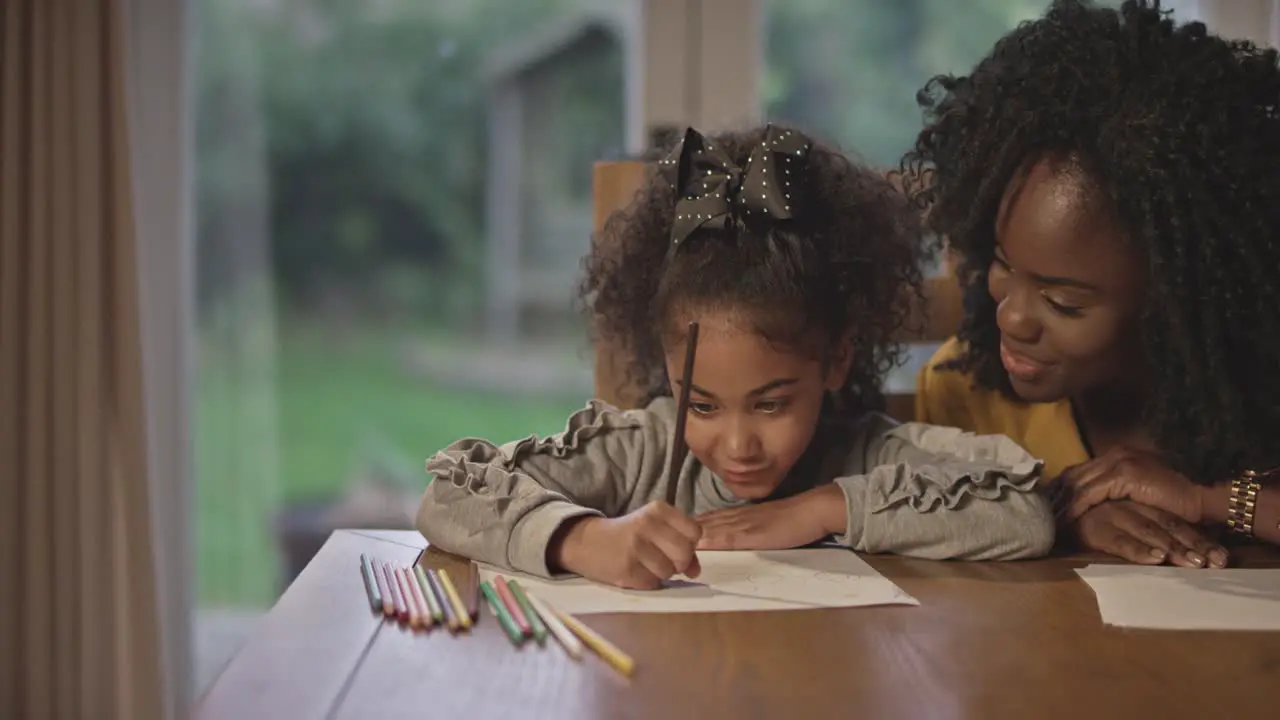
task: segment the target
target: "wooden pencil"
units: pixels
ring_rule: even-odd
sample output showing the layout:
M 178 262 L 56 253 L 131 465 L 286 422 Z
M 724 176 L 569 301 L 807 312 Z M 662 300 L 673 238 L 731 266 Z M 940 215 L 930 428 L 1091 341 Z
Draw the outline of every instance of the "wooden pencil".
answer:
M 466 600 L 468 604 L 468 613 L 474 621 L 478 619 L 480 594 L 480 573 L 478 565 L 473 559 L 469 566 L 470 576 Z
M 438 574 L 442 585 L 450 601 L 454 605 L 460 623 L 463 629 L 469 629 L 472 625 L 472 620 L 465 605 L 462 600 L 460 595 L 447 570 L 440 568 Z
M 445 622 L 443 611 L 439 601 L 427 578 L 422 566 L 416 565 L 413 568 L 413 572 L 425 601 L 429 609 L 429 612 L 434 622 L 443 625 Z
M 533 635 L 538 645 L 544 645 L 547 637 L 547 629 L 536 610 L 532 606 L 527 595 L 517 580 L 512 579 L 506 582 L 511 592 L 515 598 L 529 623 Z
M 381 590 L 380 590 L 369 558 L 367 554 L 362 553 L 360 557 L 360 568 L 362 577 L 366 590 L 372 611 L 381 614 L 383 611 L 383 602 Z
M 506 606 L 509 613 L 522 634 L 527 635 L 532 634 L 532 628 L 521 606 L 509 587 L 505 578 L 498 574 L 493 580 L 493 584 L 500 598 Z
M 395 610 L 395 617 L 403 622 L 407 622 L 408 618 L 408 607 L 404 598 L 399 591 L 398 583 L 395 576 L 394 570 L 390 564 L 383 562 L 382 569 L 385 576 L 390 594 L 392 598 Z
M 679 473 L 687 453 L 687 445 L 685 437 L 686 424 L 692 386 L 693 369 L 699 333 L 699 323 L 690 321 L 687 332 L 686 351 L 679 397 L 676 414 L 676 419 L 670 463 L 668 470 L 669 494 L 668 502 L 674 504 L 674 494 Z
M 411 628 L 417 628 L 422 626 L 423 622 L 420 608 L 413 593 L 413 589 L 404 568 L 396 567 L 394 571 L 398 589 L 405 602 L 407 608 L 408 624 Z
M 517 647 L 521 645 L 525 637 L 510 615 L 497 593 L 488 582 L 482 582 L 480 587 L 487 599 L 491 610 L 497 620 L 513 644 Z
M 622 674 L 631 675 L 634 669 L 634 660 L 614 645 L 569 614 L 553 609 L 558 618 L 581 639 L 583 643 L 597 653 L 604 660 Z
M 462 628 L 460 619 L 448 597 L 437 570 L 429 567 L 426 571 L 426 577 L 441 606 L 446 625 L 450 631 L 455 633 Z
M 574 634 L 566 628 L 556 615 L 554 611 L 539 598 L 532 594 L 527 594 L 527 598 L 550 632 L 562 646 L 567 654 L 574 660 L 581 660 L 583 648 L 582 644 Z

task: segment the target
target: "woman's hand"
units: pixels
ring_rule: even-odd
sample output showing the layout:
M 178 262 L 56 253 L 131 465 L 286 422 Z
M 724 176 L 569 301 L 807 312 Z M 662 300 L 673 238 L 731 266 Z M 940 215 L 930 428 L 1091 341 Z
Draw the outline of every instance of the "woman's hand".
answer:
M 1084 548 L 1100 551 L 1143 565 L 1158 565 L 1166 562 L 1183 567 L 1225 567 L 1228 559 L 1226 550 L 1208 539 L 1198 528 L 1172 513 L 1132 501 L 1123 500 L 1104 503 L 1086 511 L 1068 527 Z
M 1203 490 L 1184 476 L 1168 467 L 1158 456 L 1148 452 L 1116 447 L 1100 456 L 1070 468 L 1049 485 L 1060 520 L 1070 525 L 1092 509 L 1108 501 L 1129 500 L 1173 514 L 1192 524 L 1199 524 L 1204 519 Z
M 842 532 L 845 525 L 845 506 L 843 490 L 833 484 L 810 490 L 786 499 L 719 510 L 706 513 L 694 519 L 702 526 L 703 536 L 697 548 L 708 550 L 786 549 L 808 545 L 834 533 Z

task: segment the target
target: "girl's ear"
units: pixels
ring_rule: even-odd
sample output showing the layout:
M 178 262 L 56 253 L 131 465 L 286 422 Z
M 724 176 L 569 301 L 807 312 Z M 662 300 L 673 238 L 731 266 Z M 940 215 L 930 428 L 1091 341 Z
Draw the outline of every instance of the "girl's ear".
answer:
M 824 389 L 831 391 L 839 390 L 846 382 L 853 358 L 853 342 L 852 333 L 847 333 L 832 347 L 828 356 L 826 366 L 826 372 L 824 380 Z

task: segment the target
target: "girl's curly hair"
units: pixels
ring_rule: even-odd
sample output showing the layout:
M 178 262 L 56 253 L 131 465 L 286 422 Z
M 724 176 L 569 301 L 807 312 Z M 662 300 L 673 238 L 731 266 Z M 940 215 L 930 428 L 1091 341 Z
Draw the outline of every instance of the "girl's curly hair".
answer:
M 1125 233 L 1145 259 L 1146 304 L 1140 323 L 1152 390 L 1145 412 L 1150 432 L 1173 466 L 1200 481 L 1218 480 L 1248 468 L 1280 461 L 1275 431 L 1280 425 L 1280 158 L 1280 77 L 1275 50 L 1209 35 L 1202 23 L 1176 24 L 1158 2 L 1129 0 L 1119 10 L 1098 8 L 1080 0 L 1056 0 L 1042 19 L 1023 24 L 1000 41 L 968 76 L 937 76 L 917 95 L 927 123 L 902 163 L 916 206 L 927 211 L 927 227 L 947 239 L 963 259 L 966 314 L 958 335 L 967 350 L 951 367 L 972 374 L 978 386 L 1013 393 L 999 359 L 995 304 L 986 288 L 995 249 L 994 219 L 1005 188 L 1030 162 L 1050 155 L 1071 159 L 1112 206 Z
M 695 309 L 737 312 L 750 329 L 779 346 L 823 353 L 846 336 L 852 337 L 853 355 L 848 378 L 836 406 L 851 414 L 884 406 L 879 384 L 886 372 L 898 362 L 901 350 L 894 337 L 909 319 L 910 299 L 920 297 L 923 254 L 918 217 L 899 190 L 883 175 L 860 165 L 829 146 L 813 144 L 792 204 L 793 220 L 779 220 L 757 214 L 735 219 L 724 229 L 700 228 L 669 253 L 677 197 L 673 188 L 654 171 L 628 207 L 614 214 L 591 244 L 579 291 L 597 340 L 624 353 L 627 363 L 626 384 L 640 387 L 645 402 L 670 393 L 662 342 L 681 337 L 679 320 Z M 745 167 L 750 150 L 764 141 L 765 128 L 711 137 L 737 165 Z

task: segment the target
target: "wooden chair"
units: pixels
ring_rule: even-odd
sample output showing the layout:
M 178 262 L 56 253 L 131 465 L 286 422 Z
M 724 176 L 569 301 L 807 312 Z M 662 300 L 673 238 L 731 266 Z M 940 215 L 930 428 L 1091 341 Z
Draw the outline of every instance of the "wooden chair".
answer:
M 920 346 L 922 351 L 944 341 L 954 333 L 959 324 L 962 312 L 960 293 L 949 262 L 944 262 L 941 274 L 926 279 L 925 306 L 912 308 L 915 315 L 910 326 L 922 328 L 920 332 L 902 336 L 902 342 Z M 645 179 L 650 164 L 639 161 L 596 162 L 593 171 L 594 214 L 594 232 L 599 233 L 612 213 L 627 206 L 632 200 Z M 639 400 L 639 390 L 625 384 L 625 367 L 620 355 L 609 347 L 598 344 L 595 348 L 595 393 L 597 397 L 622 408 L 635 407 Z M 886 396 L 889 414 L 900 420 L 908 422 L 914 415 L 914 374 L 909 379 L 900 372 L 890 382 Z

